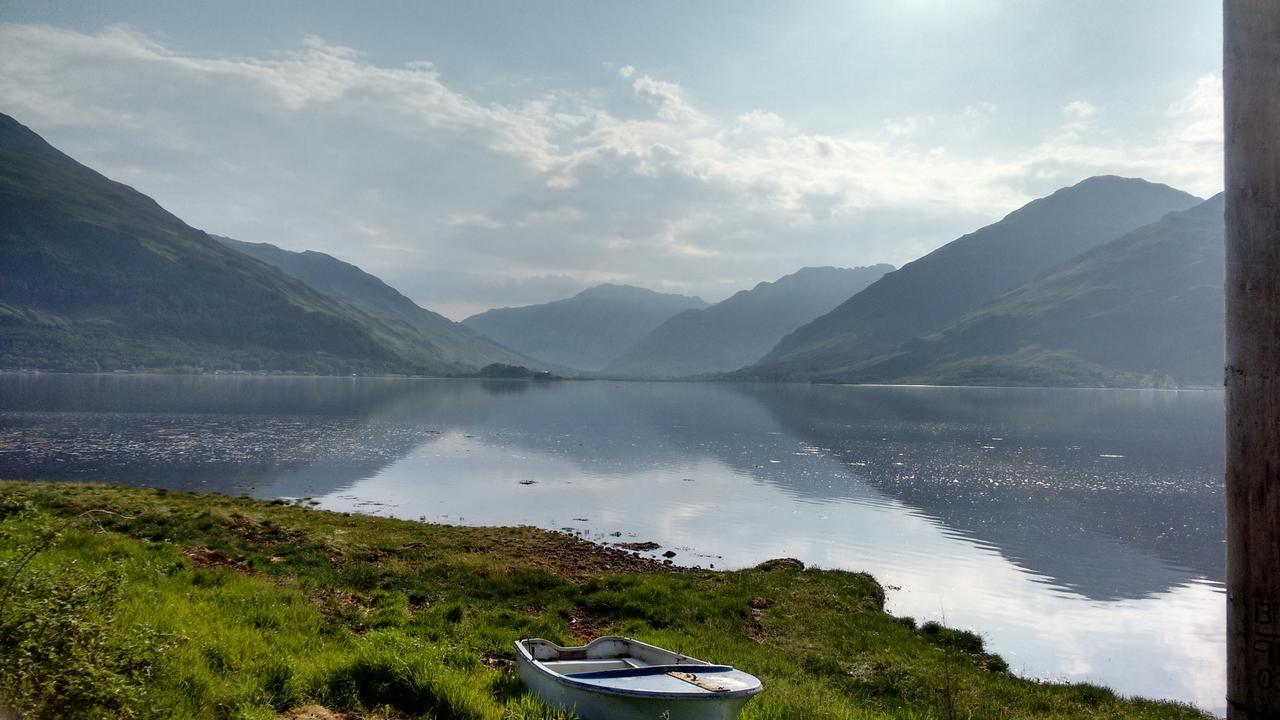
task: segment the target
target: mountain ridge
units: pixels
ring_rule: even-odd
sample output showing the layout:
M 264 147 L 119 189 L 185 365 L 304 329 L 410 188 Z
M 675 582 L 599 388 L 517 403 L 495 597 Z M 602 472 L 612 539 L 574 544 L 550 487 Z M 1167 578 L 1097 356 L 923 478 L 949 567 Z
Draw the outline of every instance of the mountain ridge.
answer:
M 473 368 L 436 357 L 381 320 L 312 289 L 274 267 L 229 248 L 206 233 L 188 225 L 151 198 L 74 160 L 10 116 L 0 116 L 0 366 L 82 371 L 130 369 L 201 370 L 271 370 L 333 374 L 372 373 L 462 374 Z
M 824 379 L 841 381 L 963 384 L 1122 386 L 1219 386 L 1225 352 L 1224 243 L 1223 196 L 1219 194 L 1192 208 L 1171 214 L 1089 251 L 1012 290 L 935 333 L 908 343 L 895 351 Z
M 628 285 L 606 284 L 588 288 L 569 298 L 535 305 L 491 309 L 464 319 L 463 325 L 510 349 L 551 365 L 587 372 L 597 372 L 658 325 L 680 311 L 708 306 L 701 298 L 663 293 Z
M 960 316 L 1062 262 L 1172 212 L 1187 209 L 1201 199 L 1162 184 L 1114 176 L 1096 176 L 1032 201 L 996 222 L 965 235 L 888 274 L 835 309 L 783 338 L 760 362 L 738 375 L 760 379 L 809 379 L 895 349 L 898 345 L 937 330 Z
M 735 370 L 757 361 L 784 336 L 801 325 L 823 314 L 893 269 L 892 265 L 881 264 L 857 268 L 806 267 L 771 282 L 761 282 L 709 307 L 682 311 L 662 323 L 605 368 L 605 374 L 638 377 L 685 377 Z
M 423 347 L 430 349 L 443 359 L 478 369 L 493 363 L 537 366 L 536 361 L 502 347 L 462 325 L 420 306 L 381 279 L 353 264 L 314 250 L 290 251 L 268 243 L 254 243 L 213 235 L 218 240 L 229 247 L 279 269 L 286 274 L 322 293 L 354 306 L 389 323 L 401 326 L 403 330 L 416 336 Z

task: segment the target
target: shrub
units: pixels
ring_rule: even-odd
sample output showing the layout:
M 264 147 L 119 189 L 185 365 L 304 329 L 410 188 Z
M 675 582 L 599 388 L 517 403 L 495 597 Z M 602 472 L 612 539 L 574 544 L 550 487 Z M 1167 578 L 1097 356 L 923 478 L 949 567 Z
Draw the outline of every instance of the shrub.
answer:
M 115 626 L 115 611 L 124 577 L 117 561 L 96 574 L 79 572 L 72 568 L 47 569 L 33 562 L 37 555 L 54 544 L 62 534 L 46 518 L 32 513 L 21 513 L 0 523 L 0 538 L 6 551 L 0 557 L 0 696 L 25 716 L 75 718 L 134 717 L 144 693 L 143 683 L 158 656 L 169 646 L 170 638 L 149 628 L 133 628 L 121 633 Z

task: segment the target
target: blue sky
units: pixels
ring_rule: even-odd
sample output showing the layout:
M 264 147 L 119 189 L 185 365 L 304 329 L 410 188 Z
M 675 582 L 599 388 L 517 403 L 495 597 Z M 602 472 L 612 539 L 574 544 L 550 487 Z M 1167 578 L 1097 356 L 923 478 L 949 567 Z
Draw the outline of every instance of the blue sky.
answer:
M 1103 173 L 1145 177 L 1206 196 L 1221 189 L 1221 6 L 1212 0 L 1025 2 L 553 2 L 381 3 L 355 11 L 351 3 L 287 2 L 254 3 L 10 2 L 0 5 L 0 110 L 13 115 L 74 157 L 146 193 L 196 227 L 245 240 L 328 252 L 373 271 L 422 304 L 457 318 L 488 307 L 554 300 L 601 281 L 624 282 L 716 299 L 807 265 L 901 264 L 1059 187 Z

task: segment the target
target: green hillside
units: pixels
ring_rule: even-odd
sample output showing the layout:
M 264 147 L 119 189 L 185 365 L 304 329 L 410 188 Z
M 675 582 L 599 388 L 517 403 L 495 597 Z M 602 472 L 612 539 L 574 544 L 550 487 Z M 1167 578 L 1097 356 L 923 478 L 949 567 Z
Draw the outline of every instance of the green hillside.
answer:
M 1173 214 L 1093 250 L 1028 283 L 944 329 L 875 360 L 834 372 L 826 379 L 859 381 L 989 385 L 1220 386 L 1224 359 L 1224 208 L 1221 194 L 1189 210 Z
M 270 266 L 230 249 L 161 208 L 155 201 L 125 185 L 114 182 L 61 153 L 11 117 L 0 115 L 0 366 L 83 371 L 130 369 L 227 370 L 274 370 L 325 373 L 372 372 L 457 373 L 475 369 L 443 358 L 383 321 L 322 294 Z
M 1069 259 L 1175 211 L 1186 209 L 1200 201 L 1195 197 L 1169 187 L 1140 180 L 1109 176 L 1092 178 L 1032 202 L 999 221 L 956 240 L 888 274 L 829 313 L 789 334 L 744 376 L 766 379 L 809 379 L 826 375 L 893 350 L 906 342 L 939 330 L 984 304 Z
M 316 251 L 293 252 L 265 243 L 249 243 L 218 236 L 213 236 L 229 247 L 277 268 L 324 295 L 335 298 L 377 318 L 400 334 L 414 339 L 417 346 L 444 361 L 478 369 L 494 363 L 525 365 L 537 365 L 536 361 L 508 350 L 462 325 L 420 306 L 378 278 L 353 265 Z

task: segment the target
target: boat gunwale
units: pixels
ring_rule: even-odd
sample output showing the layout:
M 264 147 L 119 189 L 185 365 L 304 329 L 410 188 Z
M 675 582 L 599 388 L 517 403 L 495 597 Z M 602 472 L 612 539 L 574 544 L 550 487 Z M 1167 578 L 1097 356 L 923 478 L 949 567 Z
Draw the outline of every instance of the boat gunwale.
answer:
M 666 674 L 672 672 L 684 672 L 692 674 L 707 673 L 719 673 L 737 670 L 733 666 L 725 665 L 703 665 L 684 663 L 633 667 L 621 669 L 594 671 L 582 673 L 574 673 L 569 675 L 558 673 L 564 677 L 579 679 L 604 679 L 620 677 L 631 677 Z
M 524 638 L 515 642 L 518 655 L 517 662 L 522 661 L 557 683 L 576 690 L 623 697 L 680 701 L 704 701 L 749 698 L 763 691 L 763 684 L 755 676 L 727 665 L 715 665 L 677 653 L 671 653 L 697 662 L 647 666 L 636 670 L 651 668 L 662 669 L 661 673 L 657 672 L 643 674 L 663 674 L 680 665 L 693 665 L 702 673 L 712 668 L 716 672 L 740 672 L 756 680 L 756 686 L 736 690 L 712 691 L 696 686 L 700 691 L 691 690 L 678 692 L 609 687 L 578 679 L 574 676 L 562 674 L 546 666 L 545 662 L 534 658 L 524 643 L 536 640 L 561 650 L 582 650 L 597 642 L 612 640 L 640 645 L 666 652 L 671 652 L 662 648 L 621 636 L 602 636 L 584 646 L 564 647 L 540 638 Z M 634 676 L 623 670 L 621 675 L 611 676 L 618 677 Z

